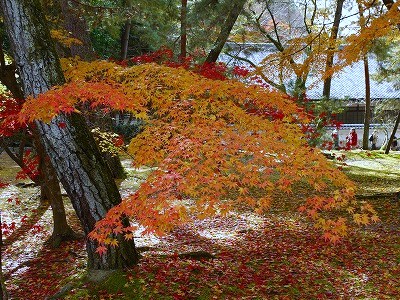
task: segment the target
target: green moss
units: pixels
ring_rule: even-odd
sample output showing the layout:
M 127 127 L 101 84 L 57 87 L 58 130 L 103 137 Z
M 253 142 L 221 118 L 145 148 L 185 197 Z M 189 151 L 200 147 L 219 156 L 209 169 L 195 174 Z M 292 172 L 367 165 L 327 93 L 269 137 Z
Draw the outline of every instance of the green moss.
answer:
M 121 296 L 117 299 L 125 300 L 123 299 L 129 300 L 142 299 L 144 300 L 148 298 L 142 293 L 142 283 L 137 279 L 129 281 L 122 271 L 117 271 L 106 280 L 98 285 L 97 290 L 104 290 L 112 294 L 118 294 Z
M 76 281 L 76 287 L 66 295 L 62 298 L 67 300 L 89 299 L 102 299 L 102 296 L 107 295 L 115 295 L 112 299 L 129 300 L 145 300 L 149 298 L 143 294 L 142 282 L 138 279 L 129 280 L 125 273 L 122 271 L 115 271 L 105 279 L 99 282 L 95 282 L 89 281 L 89 278 L 86 274 L 81 277 L 81 279 Z
M 75 292 L 69 296 L 67 296 L 63 299 L 73 300 L 86 299 L 91 299 L 90 296 L 89 291 L 85 289 L 78 289 L 73 291 Z

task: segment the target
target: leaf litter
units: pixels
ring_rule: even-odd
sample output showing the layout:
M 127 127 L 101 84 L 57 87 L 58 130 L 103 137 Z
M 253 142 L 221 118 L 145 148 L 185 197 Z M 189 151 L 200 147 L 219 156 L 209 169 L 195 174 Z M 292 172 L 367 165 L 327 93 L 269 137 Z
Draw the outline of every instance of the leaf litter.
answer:
M 142 258 L 136 267 L 121 274 L 125 283 L 116 291 L 100 287 L 92 282 L 78 285 L 65 295 L 64 299 L 395 299 L 400 298 L 400 201 L 390 197 L 377 197 L 370 201 L 379 212 L 381 223 L 355 229 L 345 238 L 334 245 L 326 243 L 315 229 L 300 214 L 278 209 L 263 217 L 249 212 L 233 213 L 224 218 L 219 217 L 197 220 L 176 229 L 166 236 L 160 237 L 148 236 L 135 239 L 142 250 Z M 64 285 L 85 273 L 85 258 L 84 241 L 69 242 L 58 249 L 49 249 L 42 241 L 50 234 L 51 220 L 48 211 L 41 218 L 43 228 L 40 237 L 28 232 L 12 245 L 6 245 L 3 254 L 3 268 L 11 299 L 45 299 L 55 293 Z M 349 176 L 363 188 L 369 187 L 386 188 L 391 192 L 398 188 L 398 174 L 393 175 L 365 176 L 354 167 L 346 167 Z M 19 251 L 25 246 L 29 255 Z M 72 222 L 78 231 L 77 219 Z M 69 206 L 70 218 L 74 217 Z M 15 269 L 19 262 L 20 268 Z M 373 166 L 372 171 L 378 170 Z

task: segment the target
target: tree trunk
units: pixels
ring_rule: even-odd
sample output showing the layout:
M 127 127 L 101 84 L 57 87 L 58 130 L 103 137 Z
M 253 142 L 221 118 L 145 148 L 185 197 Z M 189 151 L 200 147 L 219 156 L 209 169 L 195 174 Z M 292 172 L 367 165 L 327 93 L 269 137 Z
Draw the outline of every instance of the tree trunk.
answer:
M 3 272 L 1 267 L 0 270 L 0 300 L 7 300 L 8 298 L 8 296 L 6 288 L 4 283 Z M 0 227 L 0 268 L 2 265 L 2 254 L 3 247 L 2 231 Z M 1 209 L 0 212 L 0 225 L 2 222 L 1 213 Z
M 128 52 L 130 35 L 132 24 L 132 19 L 128 17 L 124 24 L 121 35 L 121 60 L 126 60 L 128 56 Z M 123 7 L 127 8 L 127 9 L 131 8 L 132 4 L 132 0 L 124 0 L 122 3 Z
M 116 156 L 109 153 L 102 153 L 104 159 L 109 167 L 111 171 L 112 176 L 114 179 L 118 179 L 122 180 L 127 178 L 127 174 L 123 166 L 119 157 L 120 156 Z
M 370 115 L 371 98 L 370 95 L 370 79 L 368 59 L 368 54 L 365 54 L 363 58 L 364 65 L 365 87 L 365 115 L 364 119 L 363 142 L 363 148 L 364 150 L 368 150 L 369 137 Z M 360 18 L 360 27 L 364 29 L 367 24 L 364 16 L 364 11 L 363 7 L 359 4 L 358 6 Z
M 223 25 L 222 26 L 221 31 L 213 47 L 207 57 L 205 61 L 207 63 L 211 63 L 216 62 L 223 48 L 238 17 L 243 8 L 243 7 L 247 0 L 234 0 L 233 6 L 228 15 Z
M 364 150 L 368 150 L 369 138 L 369 132 L 371 113 L 371 104 L 370 89 L 371 91 L 370 82 L 370 77 L 369 68 L 368 57 L 369 56 L 365 55 L 363 61 L 364 59 L 364 64 L 365 86 L 365 115 L 364 120 L 363 141 L 363 148 Z
M 38 178 L 34 178 L 30 175 L 30 179 L 41 186 L 41 201 L 48 200 L 52 208 L 53 216 L 53 232 L 50 241 L 53 246 L 56 247 L 63 241 L 72 239 L 77 237 L 77 236 L 70 227 L 67 222 L 60 186 L 54 169 L 48 159 L 44 148 L 40 141 L 39 133 L 36 129 L 32 129 L 35 148 L 40 159 L 39 168 L 39 174 Z M 3 77 L 1 77 L 1 82 L 8 88 L 15 98 L 21 99 L 24 97 L 21 88 L 16 79 L 15 74 L 15 64 L 12 64 L 9 72 L 0 72 L 8 78 L 3 81 Z M 22 158 L 21 160 L 23 153 L 16 156 L 6 146 L 5 150 L 9 155 L 21 168 L 25 167 Z M 0 44 L 1 71 L 6 68 L 3 50 Z M 23 151 L 23 146 L 21 150 Z
M 121 38 L 121 60 L 126 60 L 127 58 L 128 53 L 129 39 L 131 28 L 132 23 L 131 19 L 130 19 L 126 21 L 123 28 Z
M 52 246 L 58 246 L 63 241 L 72 239 L 77 237 L 67 222 L 60 186 L 55 171 L 48 158 L 44 148 L 40 141 L 38 132 L 34 129 L 33 131 L 34 143 L 35 148 L 39 157 L 39 176 L 33 177 L 31 173 L 26 175 L 35 183 L 40 186 L 41 192 L 41 204 L 50 203 L 53 213 L 53 233 L 50 240 L 55 242 Z M 23 160 L 18 157 L 20 155 L 15 155 L 7 146 L 2 144 L 2 146 L 8 155 L 23 169 L 25 166 Z
M 385 154 L 388 154 L 390 150 L 390 148 L 394 140 L 395 135 L 397 131 L 400 121 L 400 111 L 399 111 L 395 122 L 393 130 L 390 137 L 387 145 L 385 150 Z
M 63 25 L 65 30 L 70 33 L 72 37 L 80 40 L 83 44 L 72 44 L 67 54 L 63 52 L 63 56 L 70 57 L 78 56 L 85 61 L 93 61 L 96 57 L 90 38 L 86 21 L 80 16 L 77 13 L 72 5 L 72 1 L 58 0 L 58 3 L 60 15 L 60 19 L 63 19 Z M 126 178 L 124 169 L 118 156 L 110 159 L 106 156 L 105 159 L 113 174 L 113 178 L 118 179 L 122 179 Z M 127 58 L 127 54 L 131 22 L 129 19 L 125 28 L 126 37 L 126 45 L 122 45 L 123 53 L 123 60 Z M 111 124 L 111 116 L 109 116 L 110 122 Z M 128 2 L 124 5 L 130 5 Z
M 180 43 L 180 57 L 182 61 L 186 58 L 187 52 L 187 0 L 181 0 L 181 23 L 180 38 L 181 36 Z
M 334 45 L 333 45 L 337 38 L 339 27 L 340 22 L 342 14 L 342 11 L 344 0 L 337 0 L 337 4 L 335 14 L 334 21 L 332 26 L 330 39 L 329 41 L 330 45 L 327 54 L 326 64 L 325 68 L 325 72 L 328 72 L 333 65 L 334 55 Z M 330 92 L 331 86 L 332 76 L 328 76 L 324 81 L 323 92 L 323 97 L 327 99 L 331 98 L 330 97 Z
M 67 223 L 67 220 L 63 201 L 59 182 L 55 170 L 52 165 L 49 158 L 46 153 L 45 149 L 40 140 L 38 131 L 34 129 L 35 146 L 39 159 L 39 178 L 38 183 L 40 184 L 41 192 L 41 201 L 49 201 L 52 209 L 53 223 L 53 231 L 51 236 L 48 241 L 53 247 L 58 247 L 61 243 L 61 242 L 78 238 L 78 236 Z
M 79 56 L 83 60 L 87 61 L 91 61 L 95 59 L 95 53 L 90 39 L 89 32 L 86 22 L 82 17 L 76 13 L 68 0 L 58 0 L 62 15 L 64 28 L 67 32 L 71 33 L 71 36 L 81 41 L 83 44 L 77 44 L 73 43 L 70 47 L 70 52 L 68 56 L 74 57 L 75 56 Z
M 81 115 L 74 113 L 69 116 L 59 115 L 48 124 L 38 121 L 36 122 L 42 141 L 60 180 L 68 194 L 84 229 L 85 235 L 92 231 L 96 222 L 104 217 L 107 211 L 115 205 L 119 204 L 121 200 L 119 192 L 108 167 L 104 161 L 86 124 Z M 42 10 L 39 0 L 1 0 L 4 21 L 13 51 L 15 60 L 18 67 L 25 97 L 34 96 L 47 91 L 54 85 L 61 85 L 65 82 L 60 65 Z M 118 248 L 109 247 L 107 253 L 100 257 L 95 252 L 97 246 L 95 242 L 87 239 L 88 265 L 89 269 L 114 269 L 134 265 L 137 261 L 138 257 L 133 240 L 127 241 L 120 238 Z M 66 126 L 58 126 L 61 122 Z

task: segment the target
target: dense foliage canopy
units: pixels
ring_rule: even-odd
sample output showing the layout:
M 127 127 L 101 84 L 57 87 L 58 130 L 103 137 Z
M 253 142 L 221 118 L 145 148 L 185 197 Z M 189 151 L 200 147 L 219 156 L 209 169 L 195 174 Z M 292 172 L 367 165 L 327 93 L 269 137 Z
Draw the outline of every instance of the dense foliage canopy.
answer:
M 90 63 L 73 60 L 64 61 L 65 73 L 69 83 L 61 87 L 57 87 L 35 99 L 28 100 L 20 115 L 21 120 L 49 120 L 58 113 L 81 112 L 85 107 L 125 111 L 145 120 L 145 129 L 129 143 L 129 151 L 134 157 L 134 166 L 139 167 L 146 165 L 154 168 L 150 176 L 135 193 L 109 212 L 106 218 L 98 223 L 97 229 L 90 235 L 101 243 L 112 244 L 117 241 L 108 237 L 111 233 L 124 233 L 126 238 L 132 238 L 133 227 L 125 228 L 119 223 L 124 214 L 132 216 L 149 231 L 161 233 L 186 220 L 189 212 L 204 217 L 218 213 L 225 214 L 240 207 L 249 207 L 259 212 L 266 212 L 274 202 L 280 202 L 282 193 L 289 194 L 297 183 L 309 187 L 308 196 L 304 203 L 298 203 L 299 209 L 315 220 L 315 225 L 323 230 L 326 238 L 334 241 L 345 234 L 347 226 L 344 218 L 330 220 L 329 210 L 342 210 L 349 213 L 353 221 L 365 224 L 377 219 L 374 209 L 367 204 L 359 204 L 354 199 L 354 185 L 316 149 L 309 148 L 300 124 L 309 122 L 306 116 L 296 104 L 282 93 L 232 80 L 211 80 L 183 69 L 154 64 L 148 64 L 126 67 L 103 61 Z M 295 204 L 299 199 L 292 199 Z

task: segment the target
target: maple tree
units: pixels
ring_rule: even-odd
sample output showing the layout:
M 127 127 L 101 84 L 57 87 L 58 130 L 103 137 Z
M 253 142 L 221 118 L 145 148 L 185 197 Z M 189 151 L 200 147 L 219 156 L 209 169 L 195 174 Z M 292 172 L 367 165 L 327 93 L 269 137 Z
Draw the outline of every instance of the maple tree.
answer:
M 225 215 L 236 209 L 253 209 L 260 213 L 267 213 L 270 208 L 282 202 L 291 202 L 314 221 L 317 227 L 324 231 L 325 239 L 335 242 L 347 232 L 346 214 L 355 224 L 365 224 L 378 220 L 375 211 L 368 203 L 355 201 L 353 184 L 315 149 L 307 145 L 305 129 L 311 121 L 310 116 L 287 95 L 261 86 L 254 86 L 227 79 L 223 73 L 227 70 L 223 65 L 205 66 L 188 66 L 166 62 L 161 66 L 156 64 L 130 65 L 141 61 L 137 59 L 131 62 L 83 62 L 76 59 L 63 60 L 64 71 L 68 83 L 30 100 L 19 115 L 20 122 L 41 120 L 48 122 L 60 114 L 86 114 L 86 109 L 106 111 L 115 110 L 128 112 L 145 122 L 144 131 L 131 141 L 129 151 L 134 158 L 134 165 L 138 167 L 144 165 L 152 167 L 153 171 L 137 192 L 109 211 L 105 219 L 97 223 L 97 228 L 90 236 L 99 242 L 98 253 L 104 254 L 107 248 L 114 250 L 123 240 L 115 238 L 115 234 L 122 234 L 127 241 L 133 238 L 133 231 L 140 225 L 146 226 L 147 232 L 153 231 L 161 234 L 190 219 L 193 214 L 203 218 L 218 214 Z M 268 261 L 259 269 L 251 270 L 248 265 L 250 261 L 259 265 L 269 247 L 261 248 L 271 240 L 279 245 L 279 249 L 288 249 L 292 240 L 280 244 L 273 231 L 274 225 L 268 233 L 254 234 L 250 232 L 249 240 L 236 256 L 222 253 L 223 268 L 226 273 L 222 282 L 230 283 L 230 276 L 235 278 L 234 285 L 241 289 L 256 281 L 267 295 L 269 281 L 265 274 L 271 275 L 276 271 L 267 269 Z M 149 278 L 149 284 L 157 286 L 167 278 L 172 282 L 176 280 L 182 284 L 181 290 L 172 289 L 173 284 L 168 284 L 164 291 L 178 299 L 185 299 L 185 293 L 193 293 L 185 283 L 191 275 L 176 269 L 176 264 L 181 262 L 183 270 L 188 267 L 192 273 L 210 273 L 212 262 L 206 270 L 203 263 L 172 260 L 166 264 L 147 260 L 137 276 L 142 276 L 148 269 L 161 269 L 166 272 L 154 270 L 155 276 Z M 287 261 L 282 261 L 282 271 L 290 275 L 281 280 L 275 279 L 282 286 L 309 279 L 296 277 L 287 265 Z M 304 242 L 311 258 L 316 251 L 315 244 L 319 243 L 303 232 L 302 239 L 297 239 L 293 247 L 297 250 L 298 244 Z M 59 119 L 56 124 L 61 132 L 69 130 L 69 123 Z M 128 227 L 121 223 L 121 217 L 132 216 L 132 225 Z M 304 187 L 304 195 L 297 195 L 292 192 L 299 186 Z M 295 197 L 306 195 L 305 204 Z M 242 263 L 237 267 L 232 263 L 234 259 Z M 337 217 L 336 210 L 343 211 L 344 215 Z M 247 249 L 256 249 L 249 256 Z M 236 293 L 225 288 L 228 295 Z M 353 249 L 346 244 L 348 253 Z M 351 259 L 346 259 L 346 264 L 351 264 Z M 304 271 L 310 265 L 304 264 Z M 146 59 L 153 60 L 150 54 Z M 192 72 L 184 69 L 192 68 Z M 343 256 L 347 258 L 345 250 Z
M 371 19 L 369 24 L 350 36 L 346 39 L 347 43 L 342 52 L 340 57 L 343 59 L 342 63 L 350 64 L 358 60 L 371 50 L 376 40 L 382 37 L 386 37 L 390 40 L 395 40 L 398 35 L 397 27 L 400 22 L 400 18 L 398 11 L 400 3 L 395 1 L 393 4 L 384 11 L 379 11 L 382 13 L 369 16 Z
M 244 84 L 234 80 L 212 80 L 183 69 L 154 64 L 146 64 L 127 67 L 104 61 L 84 62 L 77 60 L 64 60 L 63 65 L 68 84 L 55 88 L 26 102 L 20 114 L 20 121 L 49 121 L 59 113 L 78 112 L 85 107 L 121 110 L 132 113 L 135 117 L 144 119 L 146 123 L 144 130 L 130 142 L 128 150 L 134 158 L 134 166 L 148 165 L 155 169 L 135 193 L 110 210 L 105 218 L 97 223 L 96 228 L 89 236 L 100 243 L 98 253 L 104 253 L 106 246 L 119 244 L 112 234 L 124 234 L 126 239 L 132 239 L 136 224 L 125 228 L 121 223 L 121 216 L 128 215 L 149 231 L 162 233 L 187 220 L 189 212 L 204 218 L 218 212 L 224 214 L 238 207 L 249 207 L 261 213 L 267 211 L 275 201 L 279 201 L 281 193 L 290 194 L 293 187 L 299 184 L 310 187 L 308 198 L 298 209 L 314 220 L 317 227 L 323 230 L 326 239 L 335 241 L 346 233 L 347 225 L 345 217 L 329 219 L 329 210 L 342 210 L 348 213 L 351 220 L 358 224 L 363 224 L 378 220 L 375 212 L 371 206 L 365 203 L 358 203 L 354 198 L 354 185 L 316 149 L 309 147 L 299 124 L 308 122 L 307 115 L 285 94 L 258 86 Z
M 400 267 L 396 262 L 398 254 L 399 226 L 399 203 L 389 197 L 370 200 L 379 212 L 381 220 L 377 226 L 369 226 L 352 230 L 347 237 L 333 245 L 325 243 L 300 213 L 289 212 L 279 204 L 268 215 L 261 217 L 248 212 L 231 214 L 225 218 L 217 217 L 200 220 L 179 227 L 163 237 L 148 240 L 144 238 L 146 249 L 139 265 L 131 269 L 113 273 L 112 277 L 99 284 L 89 282 L 75 285 L 70 280 L 85 271 L 84 258 L 85 254 L 83 241 L 68 243 L 66 247 L 54 250 L 46 249 L 30 261 L 29 267 L 15 273 L 6 268 L 4 272 L 9 284 L 9 290 L 13 298 L 32 300 L 58 296 L 62 284 L 68 280 L 72 289 L 64 298 L 147 299 L 190 299 L 201 298 L 208 299 L 215 295 L 219 298 L 269 298 L 273 295 L 280 298 L 297 299 L 300 294 L 303 299 L 328 299 L 337 297 L 354 298 L 398 298 L 398 274 Z M 368 159 L 355 160 L 368 166 L 368 176 L 360 169 L 349 166 L 346 171 L 361 189 L 357 193 L 372 189 L 379 193 L 397 188 L 396 179 L 391 173 L 382 174 L 374 168 L 374 158 L 382 156 L 373 152 Z M 389 170 L 395 171 L 394 156 L 383 160 L 392 166 Z M 366 157 L 365 152 L 348 154 L 353 159 L 353 155 Z M 8 255 L 4 257 L 5 265 L 12 257 Z M 201 256 L 200 249 L 212 257 Z M 301 195 L 301 189 L 296 189 L 293 193 Z
M 74 60 L 63 60 L 64 70 L 69 83 L 29 101 L 19 116 L 20 121 L 49 121 L 60 114 L 86 114 L 86 109 L 106 111 L 115 110 L 128 112 L 146 123 L 145 130 L 130 143 L 129 151 L 134 157 L 135 166 L 147 165 L 153 167 L 153 172 L 137 192 L 109 211 L 105 219 L 97 223 L 97 228 L 90 236 L 99 242 L 98 253 L 103 255 L 107 249 L 112 251 L 124 240 L 116 238 L 116 234 L 122 234 L 126 240 L 131 240 L 139 224 L 146 226 L 146 230 L 161 234 L 186 221 L 193 215 L 203 218 L 219 213 L 225 215 L 236 209 L 254 209 L 259 213 L 267 213 L 269 208 L 284 201 L 291 202 L 314 221 L 317 227 L 324 231 L 324 239 L 335 242 L 347 232 L 347 220 L 343 217 L 332 216 L 336 210 L 343 211 L 355 224 L 366 224 L 378 220 L 375 211 L 369 204 L 356 202 L 354 198 L 354 185 L 316 150 L 307 145 L 304 129 L 310 124 L 310 115 L 284 94 L 261 87 L 252 86 L 229 80 L 223 75 L 226 70 L 224 65 L 196 66 L 193 71 L 214 79 L 210 80 L 186 70 L 185 65 L 168 62 L 161 66 L 153 64 L 126 66 L 126 62 L 113 63 L 101 61 L 90 63 Z M 264 269 L 243 281 L 232 271 L 231 264 L 226 263 L 227 274 L 235 274 L 238 287 L 243 289 L 243 282 L 266 283 Z M 293 193 L 297 186 L 306 187 L 307 200 L 302 205 Z M 69 123 L 62 120 L 55 123 L 61 132 L 69 130 Z M 183 300 L 188 289 L 182 286 L 182 291 L 173 291 L 175 298 Z M 120 221 L 127 215 L 131 215 L 133 223 L 128 227 Z M 251 240 L 259 239 L 266 244 L 268 240 L 277 237 L 261 235 Z M 188 277 L 178 273 L 171 272 L 173 278 L 185 281 Z M 158 273 L 150 282 L 161 281 L 165 278 Z M 237 273 L 248 272 L 247 265 L 243 263 Z M 289 277 L 280 284 L 292 283 L 297 280 Z M 195 272 L 203 269 L 194 264 L 189 266 Z M 166 266 L 168 271 L 175 265 L 175 260 Z M 266 254 L 264 250 L 258 253 L 262 258 Z M 157 268 L 157 264 L 145 263 Z

